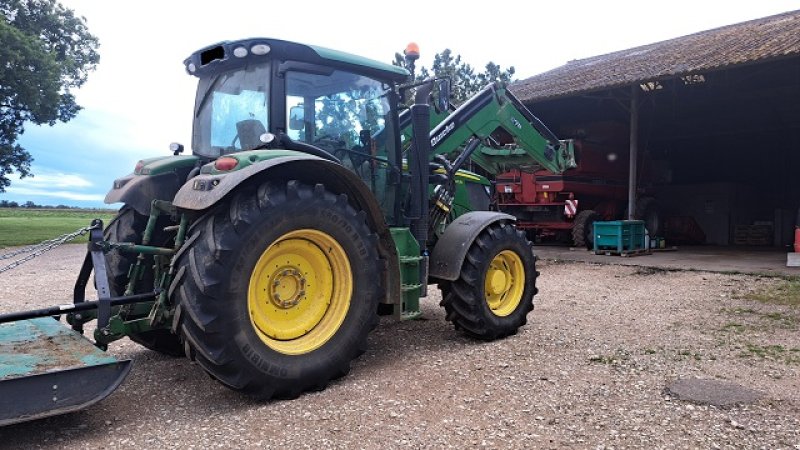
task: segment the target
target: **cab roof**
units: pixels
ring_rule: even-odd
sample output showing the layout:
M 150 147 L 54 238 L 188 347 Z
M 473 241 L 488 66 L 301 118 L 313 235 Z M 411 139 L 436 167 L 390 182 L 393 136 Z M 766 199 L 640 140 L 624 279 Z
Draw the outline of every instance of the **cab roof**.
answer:
M 191 54 L 183 63 L 190 74 L 197 76 L 229 70 L 254 60 L 265 58 L 296 61 L 327 66 L 363 73 L 379 79 L 386 79 L 397 82 L 406 81 L 410 74 L 406 69 L 360 56 L 315 45 L 310 45 L 270 38 L 251 38 L 233 41 L 225 41 L 205 47 Z

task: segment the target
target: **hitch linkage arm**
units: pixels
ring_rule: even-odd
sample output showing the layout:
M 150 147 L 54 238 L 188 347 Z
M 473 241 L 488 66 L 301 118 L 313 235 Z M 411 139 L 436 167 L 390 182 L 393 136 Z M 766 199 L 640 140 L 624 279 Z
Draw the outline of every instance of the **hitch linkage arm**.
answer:
M 110 297 L 110 293 L 103 250 L 103 222 L 99 219 L 94 219 L 91 224 L 88 247 L 88 251 L 83 263 L 73 291 L 74 299 L 73 304 L 59 305 L 35 310 L 23 311 L 0 315 L 0 323 L 4 323 L 43 317 L 52 317 L 64 314 L 93 310 L 98 309 L 98 329 L 107 326 L 110 318 L 111 307 L 148 301 L 152 301 L 160 292 L 156 291 L 142 294 L 116 297 Z M 85 289 L 88 283 L 93 267 L 96 275 L 95 280 L 98 297 L 98 301 L 85 301 Z M 83 322 L 77 322 L 71 327 L 76 331 L 83 333 Z

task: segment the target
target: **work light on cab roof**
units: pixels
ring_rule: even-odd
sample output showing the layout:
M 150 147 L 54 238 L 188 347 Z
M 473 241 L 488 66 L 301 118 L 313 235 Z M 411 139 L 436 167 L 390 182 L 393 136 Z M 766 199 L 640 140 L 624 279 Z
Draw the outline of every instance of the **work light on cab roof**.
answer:
M 241 46 L 234 48 L 233 53 L 235 57 L 240 58 L 246 57 L 250 53 L 257 56 L 261 56 L 265 55 L 270 52 L 271 48 L 269 45 L 261 43 L 263 44 L 255 44 L 251 46 L 249 50 L 246 46 Z
M 249 42 L 245 41 L 234 47 L 232 49 L 228 48 L 227 50 L 234 57 L 238 59 L 246 58 L 250 55 L 257 56 L 263 56 L 268 54 L 272 49 L 269 44 L 262 42 Z M 204 66 L 215 60 L 224 60 L 229 57 L 223 45 L 217 45 L 208 48 L 200 54 L 200 67 Z M 187 71 L 191 74 L 196 74 L 198 67 L 196 61 L 185 61 Z

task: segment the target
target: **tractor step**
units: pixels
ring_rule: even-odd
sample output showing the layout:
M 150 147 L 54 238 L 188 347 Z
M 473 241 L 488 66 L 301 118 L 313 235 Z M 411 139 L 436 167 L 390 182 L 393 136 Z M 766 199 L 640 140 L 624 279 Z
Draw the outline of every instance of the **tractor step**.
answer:
M 97 348 L 87 339 L 52 318 L 46 317 L 0 324 L 0 426 L 76 411 L 89 406 L 103 399 L 116 389 L 129 373 L 131 366 L 131 360 L 118 360 Z

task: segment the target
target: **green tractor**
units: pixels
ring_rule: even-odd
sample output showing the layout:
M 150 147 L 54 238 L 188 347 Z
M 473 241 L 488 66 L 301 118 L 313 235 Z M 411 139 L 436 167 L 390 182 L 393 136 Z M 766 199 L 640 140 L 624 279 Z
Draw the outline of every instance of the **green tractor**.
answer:
M 197 51 L 184 61 L 187 73 L 198 78 L 191 155 L 182 155 L 183 146 L 172 144 L 173 155 L 141 160 L 129 176 L 117 179 L 105 202 L 125 204 L 106 228 L 97 220 L 91 226 L 89 248 L 70 305 L 3 315 L 0 322 L 0 354 L 13 342 L 20 359 L 46 357 L 23 348 L 49 336 L 84 346 L 76 368 L 0 364 L 0 425 L 78 409 L 101 399 L 122 381 L 131 365 L 104 354 L 108 344 L 125 336 L 148 348 L 169 355 L 187 355 L 224 386 L 261 398 L 294 398 L 306 391 L 323 389 L 331 380 L 348 374 L 352 360 L 365 351 L 367 336 L 383 313 L 399 319 L 417 318 L 429 284 L 439 284 L 447 319 L 469 336 L 490 341 L 516 333 L 533 307 L 537 274 L 531 245 L 509 215 L 490 211 L 491 182 L 460 167 L 470 159 L 492 174 L 507 163 L 525 160 L 559 173 L 573 165 L 571 143 L 560 141 L 502 86 L 491 85 L 453 111 L 448 104 L 448 80 L 414 80 L 405 69 L 329 49 L 272 39 L 257 38 L 216 44 Z M 55 383 L 82 395 L 41 396 L 25 394 Z M 85 301 L 84 288 L 94 281 L 99 300 Z M 93 343 L 80 336 L 88 322 L 96 322 Z M 64 313 L 71 331 L 49 317 Z M 95 372 L 93 383 L 69 383 Z M 411 107 L 403 107 L 409 95 L 415 96 Z M 514 143 L 514 150 L 503 149 L 502 142 Z

